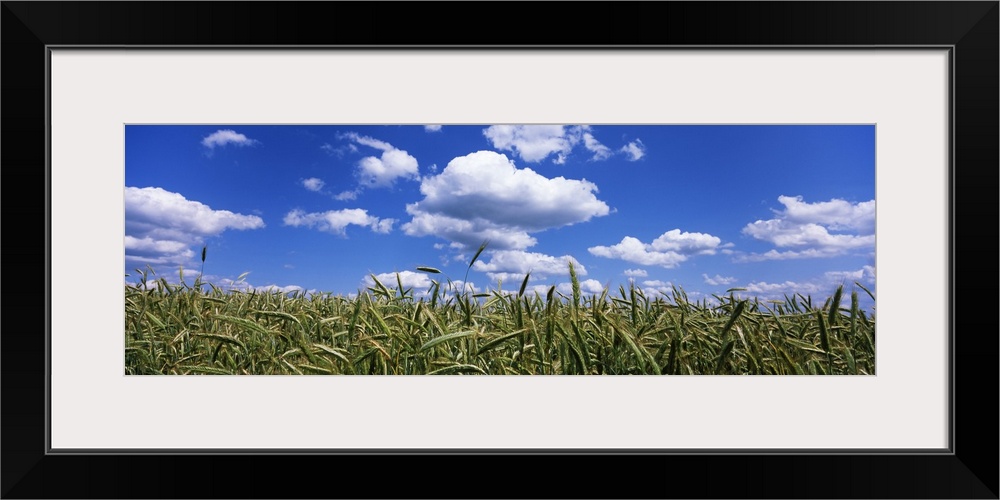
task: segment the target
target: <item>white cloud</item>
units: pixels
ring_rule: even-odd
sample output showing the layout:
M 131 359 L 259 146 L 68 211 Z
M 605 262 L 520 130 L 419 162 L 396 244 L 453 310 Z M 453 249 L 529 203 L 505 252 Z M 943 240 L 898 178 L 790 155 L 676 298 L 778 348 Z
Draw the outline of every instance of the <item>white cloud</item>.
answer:
M 670 286 L 670 282 L 667 282 L 659 280 L 646 280 L 642 282 L 642 286 L 651 287 L 663 287 Z
M 293 285 L 281 286 L 274 284 L 262 286 L 254 287 L 251 288 L 259 292 L 272 293 L 279 293 L 286 294 L 294 292 L 302 291 L 305 289 L 302 287 L 297 285 Z
M 398 149 L 387 142 L 354 133 L 347 133 L 342 136 L 359 144 L 383 151 L 380 157 L 370 156 L 363 158 L 358 162 L 356 173 L 362 185 L 368 187 L 388 187 L 393 185 L 397 179 L 410 179 L 415 180 L 419 179 L 417 159 L 410 155 L 404 150 Z
M 584 222 L 609 213 L 610 208 L 596 197 L 597 186 L 585 180 L 572 180 L 561 177 L 549 179 L 527 168 L 519 169 L 505 155 L 489 151 L 481 151 L 453 159 L 440 174 L 423 178 L 420 189 L 424 199 L 406 206 L 413 219 L 402 227 L 409 236 L 435 235 L 476 248 L 484 239 L 490 239 L 492 249 L 524 249 L 537 243 L 528 233 Z
M 659 252 L 668 251 L 674 251 L 685 254 L 704 254 L 711 255 L 715 253 L 715 249 L 719 247 L 721 243 L 721 239 L 712 235 L 703 233 L 683 233 L 678 229 L 674 229 L 664 233 L 653 241 L 651 245 L 652 249 Z
M 703 273 L 702 276 L 706 284 L 714 286 L 727 285 L 732 284 L 736 282 L 736 278 L 732 277 L 723 277 L 717 274 L 717 275 L 713 277 L 709 277 L 708 275 Z
M 659 294 L 669 297 L 672 296 L 673 290 L 673 286 L 671 282 L 659 280 L 645 280 L 639 287 L 647 297 L 654 297 Z
M 491 251 L 489 263 L 478 259 L 473 265 L 473 269 L 480 272 L 485 272 L 491 281 L 502 280 L 506 282 L 523 280 L 525 274 L 530 273 L 537 277 L 549 275 L 569 275 L 569 262 L 573 263 L 575 271 L 578 276 L 584 276 L 588 274 L 586 268 L 571 256 L 567 255 L 556 257 L 540 253 L 527 252 L 516 250 Z
M 851 282 L 858 281 L 870 283 L 875 283 L 875 268 L 869 265 L 865 265 L 861 269 L 854 271 L 837 271 L 825 272 L 824 277 L 831 282 Z
M 283 220 L 284 224 L 288 226 L 298 227 L 303 226 L 338 235 L 345 236 L 347 225 L 355 225 L 369 227 L 374 233 L 389 233 L 396 220 L 387 218 L 383 219 L 369 215 L 365 209 L 351 209 L 333 210 L 325 212 L 309 213 L 297 209 L 286 214 Z
M 647 277 L 648 275 L 647 271 L 640 269 L 627 269 L 624 271 L 624 275 L 630 277 Z
M 763 253 L 739 254 L 734 258 L 734 262 L 740 263 L 753 262 L 758 262 L 770 260 L 788 260 L 832 257 L 842 254 L 838 249 L 809 249 L 801 251 L 788 251 L 780 252 L 773 249 Z
M 430 295 L 430 289 L 433 285 L 434 280 L 425 273 L 404 270 L 397 272 L 378 273 L 374 276 L 389 290 L 398 290 L 400 281 L 404 290 L 412 289 L 415 297 L 426 297 Z M 449 283 L 439 281 L 441 292 L 461 293 L 462 292 L 478 293 L 482 290 L 472 282 L 467 283 L 461 280 L 454 280 Z M 363 277 L 360 283 L 361 288 L 376 288 L 375 282 L 370 274 Z
M 489 241 L 490 247 L 508 249 L 521 249 L 536 245 L 537 240 L 524 231 L 499 225 L 490 221 L 482 220 L 466 220 L 439 214 L 432 214 L 420 211 L 415 204 L 409 204 L 406 209 L 413 217 L 410 222 L 405 223 L 402 228 L 407 235 L 416 236 L 436 236 L 460 243 L 466 247 L 475 248 L 485 240 Z
M 562 125 L 494 125 L 482 131 L 495 149 L 511 152 L 517 157 L 529 162 L 539 162 L 551 156 L 553 163 L 564 164 L 576 146 L 581 145 L 592 154 L 589 161 L 602 161 L 611 158 L 615 152 L 596 138 L 589 125 L 566 126 Z M 636 140 L 618 150 L 632 161 L 640 159 L 645 154 L 645 148 L 641 141 Z
M 842 306 L 850 304 L 850 292 L 855 290 L 854 281 L 866 283 L 866 287 L 874 292 L 875 274 L 875 269 L 868 264 L 859 269 L 851 271 L 829 271 L 816 278 L 803 281 L 766 282 L 762 281 L 753 282 L 739 287 L 747 290 L 741 296 L 745 294 L 763 301 L 768 300 L 784 301 L 786 295 L 790 297 L 799 294 L 812 297 L 814 306 L 819 307 L 827 298 L 832 297 L 838 287 L 843 284 L 847 303 L 842 302 Z M 862 303 L 870 302 L 866 294 L 858 288 L 859 298 Z
M 124 244 L 127 259 L 136 262 L 152 264 L 167 264 L 180 265 L 189 261 L 194 258 L 195 252 L 190 248 L 188 243 L 170 240 L 156 240 L 148 236 L 140 239 L 126 234 Z
M 764 253 L 741 256 L 736 260 L 742 262 L 752 261 L 828 257 L 844 254 L 851 250 L 875 247 L 875 201 L 852 203 L 839 199 L 833 199 L 827 202 L 807 203 L 802 201 L 802 197 L 779 196 L 778 201 L 786 207 L 783 211 L 775 210 L 776 218 L 756 221 L 744 227 L 743 233 L 760 240 L 769 242 L 780 248 L 794 248 L 786 251 L 771 250 Z M 842 231 L 835 234 L 830 231 Z
M 746 226 L 742 232 L 757 239 L 770 242 L 779 247 L 812 247 L 830 250 L 872 247 L 875 242 L 875 235 L 831 234 L 826 227 L 813 223 L 798 224 L 787 220 L 772 219 L 765 221 L 757 221 Z
M 588 132 L 583 134 L 584 145 L 586 149 L 594 154 L 592 158 L 593 161 L 598 161 L 607 159 L 613 154 L 609 148 L 598 141 L 591 133 Z
M 535 285 L 529 285 L 526 287 L 525 296 L 531 296 L 536 293 L 543 298 L 545 298 L 549 290 L 553 285 L 551 284 L 539 284 Z M 565 283 L 562 285 L 569 285 L 569 283 Z M 556 285 L 558 290 L 558 285 Z
M 496 149 L 511 151 L 522 159 L 529 162 L 539 162 L 555 152 L 556 156 L 556 163 L 563 163 L 575 144 L 580 140 L 578 134 L 573 134 L 574 128 L 569 128 L 559 125 L 494 125 L 482 131 Z
M 200 247 L 206 237 L 215 236 L 229 229 L 242 230 L 262 228 L 265 224 L 259 216 L 238 214 L 227 210 L 215 210 L 199 202 L 187 199 L 181 194 L 170 192 L 158 187 L 125 187 L 125 248 L 126 260 L 151 264 L 166 264 L 172 266 L 190 264 L 196 253 L 191 247 Z
M 352 190 L 344 191 L 338 194 L 333 196 L 333 198 L 340 201 L 344 201 L 355 200 L 359 194 L 359 190 L 355 189 L 357 190 Z
M 325 182 L 318 178 L 309 178 L 302 181 L 303 186 L 310 191 L 317 192 L 321 191 L 325 184 Z
M 579 282 L 580 289 L 582 295 L 600 295 L 604 289 L 604 285 L 596 279 L 588 279 Z M 557 290 L 565 295 L 572 297 L 572 282 L 564 282 L 557 285 Z M 547 293 L 547 288 L 544 292 Z
M 610 246 L 597 246 L 588 248 L 589 252 L 595 256 L 619 259 L 643 265 L 657 265 L 668 268 L 673 268 L 687 259 L 684 255 L 674 252 L 660 252 L 652 251 L 650 246 L 633 237 L 625 236 L 620 243 Z
M 288 294 L 300 292 L 305 292 L 306 296 L 313 295 L 321 295 L 325 293 L 315 289 L 308 290 L 301 286 L 297 285 L 285 285 L 271 284 L 259 286 L 254 285 L 248 282 L 243 279 L 237 280 L 210 275 L 205 275 L 202 279 L 203 284 L 211 283 L 220 289 L 227 292 L 238 291 L 249 293 L 255 291 L 259 293 L 275 293 Z M 185 275 L 185 279 L 191 286 L 192 280 Z
M 764 295 L 768 297 L 775 297 L 780 296 L 786 293 L 790 295 L 796 293 L 800 293 L 804 295 L 814 294 L 821 290 L 816 283 L 786 281 L 782 283 L 752 282 L 742 287 L 749 293 Z
M 432 280 L 424 273 L 414 272 L 405 270 L 397 273 L 393 272 L 389 273 L 380 273 L 375 275 L 378 280 L 387 288 L 392 289 L 398 289 L 400 281 L 404 289 L 413 288 L 414 290 L 425 294 L 432 285 Z M 369 274 L 362 279 L 361 285 L 364 287 L 375 287 L 375 283 Z
M 426 132 L 437 132 L 441 130 L 442 130 L 442 125 L 424 125 L 424 128 Z
M 875 200 L 853 204 L 842 199 L 833 199 L 827 202 L 806 203 L 802 201 L 802 197 L 779 196 L 778 201 L 787 207 L 784 211 L 778 213 L 787 221 L 803 224 L 821 224 L 832 230 L 855 229 L 862 231 L 874 231 L 875 217 Z
M 480 293 L 484 290 L 473 282 L 466 282 L 462 280 L 452 280 L 450 291 L 457 294 L 463 292 L 476 293 Z M 446 284 L 442 284 L 442 289 L 447 290 Z
M 364 186 L 383 187 L 391 186 L 396 179 L 403 178 L 418 179 L 418 164 L 415 158 L 402 150 L 385 151 L 380 158 L 372 157 L 365 157 L 358 164 L 358 173 Z
M 229 144 L 234 144 L 240 146 L 250 146 L 258 143 L 258 141 L 249 138 L 243 134 L 238 133 L 232 130 L 227 129 L 225 130 L 219 130 L 203 138 L 201 142 L 203 146 L 213 150 L 217 146 L 225 146 Z
M 629 143 L 621 148 L 620 151 L 628 156 L 630 161 L 636 161 L 642 158 L 645 154 L 646 149 L 641 140 L 637 139 Z
M 650 244 L 646 244 L 636 238 L 629 236 L 624 237 L 620 243 L 610 246 L 597 246 L 588 248 L 589 252 L 596 256 L 619 259 L 643 265 L 656 265 L 668 268 L 673 268 L 685 261 L 692 255 L 714 254 L 721 242 L 719 238 L 708 234 L 682 232 L 678 229 L 665 232 Z

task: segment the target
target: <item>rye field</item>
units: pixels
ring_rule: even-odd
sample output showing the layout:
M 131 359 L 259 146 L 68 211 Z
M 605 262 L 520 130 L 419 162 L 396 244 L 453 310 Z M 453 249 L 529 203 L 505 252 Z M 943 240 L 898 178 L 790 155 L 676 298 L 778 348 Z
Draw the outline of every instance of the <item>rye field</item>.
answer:
M 672 297 L 647 297 L 640 288 L 624 285 L 589 296 L 582 294 L 573 266 L 569 265 L 572 293 L 566 296 L 551 286 L 546 294 L 526 291 L 527 275 L 518 290 L 474 294 L 442 280 L 421 296 L 397 283 L 384 283 L 372 276 L 375 284 L 354 296 L 227 290 L 197 280 L 191 285 L 169 283 L 147 268 L 135 283 L 125 285 L 125 373 L 131 375 L 795 375 L 871 375 L 875 373 L 875 316 L 859 307 L 859 292 L 874 296 L 857 282 L 847 291 L 843 284 L 822 301 L 799 294 L 768 302 L 738 296 L 736 288 L 710 301 L 691 302 L 683 290 L 674 286 Z M 432 268 L 417 268 L 430 274 L 439 272 Z

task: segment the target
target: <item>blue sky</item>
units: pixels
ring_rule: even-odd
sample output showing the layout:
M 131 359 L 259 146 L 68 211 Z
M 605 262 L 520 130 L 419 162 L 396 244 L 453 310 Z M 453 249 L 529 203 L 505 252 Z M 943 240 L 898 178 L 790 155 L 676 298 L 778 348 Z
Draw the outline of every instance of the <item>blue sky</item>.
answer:
M 372 285 L 370 274 L 395 287 L 396 274 L 419 295 L 434 279 L 474 288 L 516 290 L 530 271 L 529 288 L 544 293 L 552 285 L 569 292 L 568 261 L 575 262 L 585 294 L 633 282 L 653 297 L 677 284 L 695 301 L 739 287 L 763 299 L 781 299 L 783 294 L 801 293 L 824 301 L 842 282 L 850 289 L 856 280 L 875 293 L 875 126 L 553 125 L 218 125 L 128 125 L 125 129 L 125 270 L 128 283 L 147 265 L 174 283 L 182 266 L 189 285 L 201 268 L 201 248 L 207 245 L 204 279 L 224 288 L 315 291 L 349 295 Z M 487 238 L 491 242 L 462 284 L 470 258 Z M 418 265 L 441 269 L 438 275 L 417 271 Z

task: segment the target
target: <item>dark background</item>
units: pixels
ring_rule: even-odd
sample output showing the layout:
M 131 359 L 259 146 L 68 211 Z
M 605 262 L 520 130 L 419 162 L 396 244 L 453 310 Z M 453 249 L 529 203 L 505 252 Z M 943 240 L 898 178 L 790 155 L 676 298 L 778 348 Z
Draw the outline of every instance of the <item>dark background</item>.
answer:
M 998 498 L 998 327 L 996 301 L 998 202 L 998 65 L 998 1 L 981 2 L 613 2 L 500 3 L 156 2 L 2 2 L 0 9 L 2 96 L 2 163 L 7 203 L 1 216 L 8 237 L 1 253 L 7 264 L 0 355 L 2 399 L 2 497 L 7 498 L 490 498 Z M 79 455 L 46 453 L 46 335 L 39 318 L 47 318 L 48 261 L 45 72 L 47 45 L 278 45 L 624 45 L 853 46 L 954 46 L 953 165 L 951 179 L 954 453 L 906 454 L 833 453 L 685 454 L 490 452 L 460 454 L 429 450 L 421 453 L 295 454 L 160 453 Z M 641 425 L 647 417 L 625 416 L 607 426 Z M 541 426 L 558 425 L 540 414 L 529 416 Z M 797 418 L 839 409 L 811 408 Z

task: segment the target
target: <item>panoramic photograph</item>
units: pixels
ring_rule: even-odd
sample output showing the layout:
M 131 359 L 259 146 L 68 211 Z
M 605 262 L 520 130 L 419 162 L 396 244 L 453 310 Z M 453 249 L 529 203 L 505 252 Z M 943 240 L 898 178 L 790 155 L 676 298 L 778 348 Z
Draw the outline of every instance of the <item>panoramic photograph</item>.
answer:
M 874 375 L 876 366 L 875 201 L 875 125 L 396 124 L 380 125 L 223 125 L 125 125 L 124 130 L 124 374 L 138 375 Z

